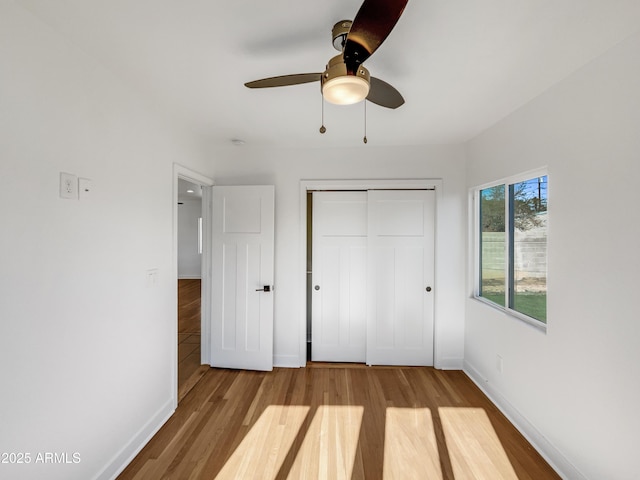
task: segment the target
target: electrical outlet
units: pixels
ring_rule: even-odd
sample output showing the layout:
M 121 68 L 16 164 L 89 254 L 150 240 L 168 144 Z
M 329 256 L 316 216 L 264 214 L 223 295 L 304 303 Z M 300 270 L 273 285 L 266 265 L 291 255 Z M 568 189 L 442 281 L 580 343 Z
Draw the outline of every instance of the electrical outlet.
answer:
M 78 199 L 78 185 L 77 176 L 62 172 L 60 174 L 60 198 L 67 199 Z

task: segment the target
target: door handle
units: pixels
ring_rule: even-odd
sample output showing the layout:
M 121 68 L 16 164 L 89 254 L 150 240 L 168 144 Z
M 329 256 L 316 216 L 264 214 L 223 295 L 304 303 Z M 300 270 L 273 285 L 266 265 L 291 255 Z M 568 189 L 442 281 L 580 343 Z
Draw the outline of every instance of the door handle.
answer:
M 261 289 L 256 289 L 257 292 L 261 292 L 259 291 L 266 292 L 271 292 L 271 286 L 267 285 L 266 285 Z

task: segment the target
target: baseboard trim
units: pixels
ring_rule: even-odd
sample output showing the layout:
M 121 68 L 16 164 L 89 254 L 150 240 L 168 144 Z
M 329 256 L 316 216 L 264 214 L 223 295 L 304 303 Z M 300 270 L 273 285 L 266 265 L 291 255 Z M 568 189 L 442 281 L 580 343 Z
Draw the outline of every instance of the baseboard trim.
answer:
M 483 392 L 509 420 L 516 428 L 529 442 L 563 479 L 580 480 L 588 480 L 536 427 L 532 424 L 499 392 L 485 379 L 475 367 L 465 360 L 463 370 L 464 372 Z
M 178 275 L 178 279 L 181 280 L 201 280 L 201 275 Z
M 175 412 L 175 404 L 173 399 L 170 399 L 133 437 L 112 459 L 95 478 L 95 480 L 114 480 L 121 473 Z

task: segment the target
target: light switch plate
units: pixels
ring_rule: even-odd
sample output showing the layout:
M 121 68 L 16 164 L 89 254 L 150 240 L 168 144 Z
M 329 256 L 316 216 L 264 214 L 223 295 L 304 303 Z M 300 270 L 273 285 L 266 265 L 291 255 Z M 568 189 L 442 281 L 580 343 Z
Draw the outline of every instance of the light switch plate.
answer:
M 147 288 L 153 288 L 157 285 L 158 281 L 158 269 L 154 268 L 153 269 L 149 269 L 146 273 L 147 277 Z
M 85 178 L 78 178 L 78 192 L 80 200 L 89 198 L 91 196 L 92 184 L 92 180 Z

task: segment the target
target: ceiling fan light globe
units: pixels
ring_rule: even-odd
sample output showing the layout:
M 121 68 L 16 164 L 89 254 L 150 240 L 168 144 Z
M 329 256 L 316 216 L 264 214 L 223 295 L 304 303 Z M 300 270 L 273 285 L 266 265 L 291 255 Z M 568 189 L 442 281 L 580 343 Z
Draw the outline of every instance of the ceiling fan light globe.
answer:
M 350 105 L 360 102 L 366 98 L 369 92 L 370 85 L 366 79 L 356 76 L 350 75 L 332 78 L 326 81 L 322 87 L 322 93 L 325 100 L 331 103 L 339 105 Z

